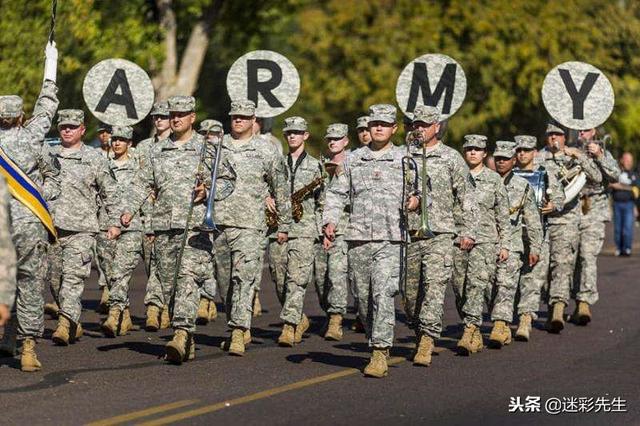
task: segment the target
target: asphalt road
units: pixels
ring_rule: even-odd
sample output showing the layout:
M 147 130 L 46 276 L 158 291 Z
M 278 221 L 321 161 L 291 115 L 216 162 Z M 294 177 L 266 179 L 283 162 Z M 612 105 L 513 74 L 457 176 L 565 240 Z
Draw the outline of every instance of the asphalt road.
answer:
M 369 357 L 364 335 L 346 331 L 342 342 L 325 342 L 321 337 L 324 321 L 312 289 L 307 294 L 306 309 L 312 320 L 312 328 L 302 344 L 290 349 L 280 348 L 275 343 L 280 331 L 279 306 L 269 280 L 263 282 L 261 297 L 265 313 L 254 321 L 254 340 L 244 358 L 230 357 L 218 347 L 228 332 L 223 319 L 198 328 L 196 360 L 180 366 L 167 365 L 161 358 L 170 332 L 150 333 L 141 330 L 115 339 L 102 338 L 99 328 L 100 316 L 93 311 L 99 297 L 94 275 L 85 292 L 85 309 L 81 318 L 87 333 L 76 345 L 56 348 L 49 339 L 56 322 L 46 321 L 46 337 L 37 347 L 44 369 L 37 374 L 20 373 L 18 359 L 0 359 L 0 424 L 169 424 L 367 424 L 559 424 L 640 424 L 640 281 L 640 264 L 636 258 L 614 258 L 609 244 L 599 262 L 600 301 L 593 309 L 594 321 L 585 328 L 569 324 L 560 335 L 549 335 L 538 326 L 529 343 L 514 342 L 503 350 L 486 350 L 468 358 L 456 356 L 453 349 L 461 331 L 450 291 L 447 295 L 445 319 L 446 328 L 430 368 L 414 367 L 408 360 L 412 338 L 403 322 L 400 307 L 389 377 L 380 380 L 364 378 L 360 372 Z M 545 401 L 555 397 L 568 402 L 580 396 L 593 404 L 598 397 L 605 398 L 603 405 L 591 405 L 591 412 L 552 415 L 545 412 Z M 132 293 L 132 314 L 137 325 L 143 325 L 144 274 L 139 269 Z M 522 403 L 527 396 L 541 398 L 540 412 L 509 413 L 510 398 L 520 397 Z M 626 412 L 603 412 L 617 396 L 626 402 Z M 487 322 L 483 328 L 486 340 L 490 328 Z

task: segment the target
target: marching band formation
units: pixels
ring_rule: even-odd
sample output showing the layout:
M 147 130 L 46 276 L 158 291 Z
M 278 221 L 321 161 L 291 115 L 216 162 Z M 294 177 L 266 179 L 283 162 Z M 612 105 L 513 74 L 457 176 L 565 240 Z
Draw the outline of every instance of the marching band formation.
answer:
M 262 266 L 267 261 L 281 307 L 282 330 L 277 344 L 287 348 L 301 343 L 310 323 L 303 310 L 307 287 L 313 283 L 327 320 L 325 340 L 341 341 L 350 292 L 357 307 L 357 323 L 367 335 L 372 354 L 363 374 L 380 378 L 388 374 L 387 359 L 394 340 L 396 295 L 400 294 L 408 325 L 415 333 L 414 365 L 429 366 L 435 343 L 442 333 L 445 291 L 450 282 L 464 330 L 456 346 L 461 355 L 472 355 L 485 347 L 501 348 L 515 339 L 528 342 L 541 304 L 548 305 L 546 331 L 559 334 L 565 325 L 565 310 L 574 298 L 573 323 L 584 326 L 591 321 L 590 307 L 598 301 L 596 259 L 602 247 L 609 210 L 606 191 L 608 183 L 617 180 L 620 170 L 595 128 L 580 129 L 578 142 L 569 147 L 567 126 L 550 120 L 542 147 L 535 136 L 523 135 L 494 143 L 495 172 L 485 165 L 489 142 L 484 135 L 465 135 L 461 153 L 444 143 L 446 119 L 441 108 L 418 103 L 404 123 L 406 138 L 404 145 L 393 144 L 399 127 L 396 106 L 376 103 L 355 124 L 360 147 L 349 151 L 349 125 L 341 123 L 328 124 L 324 138 L 327 156 L 317 160 L 304 147 L 311 136 L 306 119 L 295 116 L 283 120 L 287 154 L 257 116 L 255 101 L 233 98 L 229 113 L 229 135 L 218 120 L 204 120 L 196 131 L 195 98 L 177 95 L 155 103 L 151 112 L 156 135 L 133 146 L 133 128 L 121 125 L 102 128 L 105 149 L 95 149 L 84 144 L 85 118 L 82 109 L 58 109 L 56 78 L 57 49 L 49 42 L 43 88 L 30 121 L 24 121 L 23 100 L 17 96 L 0 96 L 0 165 L 7 184 L 0 180 L 0 323 L 5 322 L 15 297 L 15 313 L 6 325 L 1 351 L 15 355 L 15 337 L 22 342 L 21 370 L 40 371 L 35 342 L 43 335 L 45 310 L 59 319 L 51 340 L 64 347 L 81 338 L 82 291 L 96 256 L 100 271 L 106 317 L 101 327 L 106 337 L 126 335 L 132 328 L 128 295 L 134 270 L 143 261 L 147 272 L 145 329 L 150 332 L 172 327 L 175 335 L 166 346 L 166 361 L 179 364 L 195 358 L 195 326 L 217 318 L 216 300 L 222 301 L 230 333 L 222 348 L 231 355 L 242 356 L 251 343 L 251 319 L 260 313 Z M 43 140 L 55 122 L 62 144 L 50 148 Z M 489 313 L 493 328 L 488 338 L 480 333 L 484 311 Z M 54 301 L 43 309 L 45 281 L 49 284 Z

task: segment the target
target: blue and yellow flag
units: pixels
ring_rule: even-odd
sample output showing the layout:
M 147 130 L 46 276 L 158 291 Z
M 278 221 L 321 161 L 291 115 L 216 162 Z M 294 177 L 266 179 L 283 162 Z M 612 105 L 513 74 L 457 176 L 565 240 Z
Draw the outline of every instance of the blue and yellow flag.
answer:
M 10 194 L 19 201 L 38 217 L 53 237 L 57 239 L 57 235 L 51 214 L 47 204 L 36 185 L 6 154 L 1 148 L 0 151 L 0 173 L 4 176 L 8 186 Z

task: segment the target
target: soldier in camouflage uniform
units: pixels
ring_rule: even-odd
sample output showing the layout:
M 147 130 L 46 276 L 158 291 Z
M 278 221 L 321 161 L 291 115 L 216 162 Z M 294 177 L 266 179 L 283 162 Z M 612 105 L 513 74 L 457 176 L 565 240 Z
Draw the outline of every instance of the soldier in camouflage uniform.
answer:
M 153 207 L 152 226 L 155 236 L 154 245 L 160 282 L 163 290 L 163 297 L 172 309 L 173 338 L 166 346 L 166 358 L 170 363 L 180 364 L 195 357 L 195 344 L 193 338 L 196 326 L 196 318 L 200 295 L 199 286 L 214 278 L 214 253 L 211 235 L 198 229 L 203 221 L 206 208 L 207 187 L 211 187 L 211 169 L 215 156 L 214 147 L 205 143 L 204 138 L 193 129 L 195 118 L 195 99 L 190 96 L 173 96 L 168 101 L 172 133 L 170 137 L 162 140 L 151 152 L 149 167 L 140 170 L 139 176 L 124 203 L 125 211 L 121 220 L 125 227 L 131 225 L 132 214 L 151 192 L 157 194 Z M 225 158 L 221 156 L 217 186 L 220 194 L 233 178 L 231 170 Z
M 516 152 L 517 170 L 532 172 L 536 171 L 542 173 L 545 190 L 541 200 L 537 200 L 538 210 L 543 222 L 543 235 L 538 262 L 532 266 L 525 261 L 520 273 L 520 280 L 518 286 L 517 313 L 519 317 L 519 325 L 515 335 L 515 340 L 529 341 L 533 321 L 537 319 L 537 312 L 539 308 L 541 299 L 541 289 L 546 286 L 549 268 L 549 241 L 546 223 L 548 215 L 564 205 L 564 191 L 557 179 L 555 169 L 548 170 L 542 165 L 535 165 L 534 160 L 537 142 L 535 136 L 525 135 L 519 135 L 514 137 L 516 142 Z M 529 246 L 525 245 L 524 259 L 529 259 Z
M 576 305 L 572 320 L 579 325 L 585 325 L 591 321 L 590 306 L 597 302 L 598 298 L 597 283 L 597 258 L 601 251 L 605 236 L 605 224 L 611 220 L 608 192 L 608 184 L 617 182 L 621 172 L 618 163 L 604 146 L 602 142 L 596 140 L 596 129 L 589 129 L 579 131 L 579 137 L 582 142 L 581 147 L 585 152 L 595 163 L 602 175 L 602 181 L 598 183 L 590 182 L 584 186 L 580 194 L 582 213 L 579 225 L 579 237 L 578 256 L 574 278 L 574 288 Z
M 556 211 L 550 214 L 548 218 L 548 229 L 550 245 L 550 262 L 549 311 L 547 326 L 547 330 L 552 333 L 559 333 L 564 327 L 564 309 L 568 304 L 579 242 L 577 236 L 579 231 L 580 217 L 582 213 L 579 197 L 569 200 L 565 200 L 563 206 L 556 207 Z M 557 179 L 562 182 L 567 170 L 579 165 L 586 176 L 587 184 L 596 184 L 602 181 L 602 175 L 598 167 L 593 160 L 577 148 L 565 147 L 565 130 L 553 122 L 548 124 L 546 132 L 547 137 L 546 146 L 539 154 L 542 163 L 547 169 L 555 171 Z
M 335 233 L 336 237 L 331 247 L 327 252 L 320 244 L 320 250 L 316 254 L 316 287 L 321 305 L 329 317 L 328 325 L 324 338 L 327 340 L 340 341 L 343 335 L 342 326 L 342 321 L 347 312 L 349 286 L 347 252 L 348 248 L 345 238 L 345 228 L 349 221 L 349 204 L 344 209 L 339 221 L 343 226 L 336 229 Z M 345 172 L 346 157 L 351 153 L 345 148 L 349 145 L 348 130 L 348 124 L 335 123 L 328 126 L 325 137 L 330 157 L 324 165 L 327 174 L 325 187 L 329 187 L 335 181 Z M 321 203 L 324 205 L 324 198 Z
M 87 146 L 81 141 L 85 131 L 83 110 L 68 109 L 59 111 L 58 126 L 62 144 L 51 149 L 61 167 L 61 194 L 52 204 L 55 222 L 58 233 L 58 242 L 52 247 L 51 264 L 52 271 L 51 284 L 54 297 L 59 303 L 60 311 L 58 325 L 52 338 L 56 344 L 65 346 L 81 336 L 80 318 L 82 306 L 81 301 L 85 280 L 89 277 L 96 235 L 99 231 L 98 214 L 99 206 L 98 197 L 104 203 L 110 224 L 107 233 L 109 239 L 115 239 L 120 235 L 119 220 L 119 202 L 115 180 L 109 168 L 108 161 L 94 149 Z
M 4 326 L 6 331 L 7 323 L 11 318 L 11 309 L 14 304 L 16 293 L 16 253 L 12 241 L 10 230 L 11 225 L 10 220 L 10 198 L 8 188 L 4 178 L 0 176 L 0 259 L 2 259 L 0 266 L 0 326 Z M 23 343 L 23 356 L 25 347 Z M 28 346 L 32 346 L 29 342 Z
M 473 226 L 474 240 L 475 244 L 470 248 L 460 243 L 459 249 L 454 249 L 454 265 L 453 288 L 456 299 L 456 306 L 465 326 L 463 334 L 457 345 L 458 354 L 467 355 L 480 351 L 483 347 L 482 336 L 479 328 L 482 323 L 482 310 L 485 291 L 490 288 L 496 274 L 497 263 L 503 263 L 509 258 L 509 204 L 507 192 L 499 175 L 484 165 L 487 152 L 487 137 L 482 135 L 465 135 L 463 144 L 464 158 L 470 170 L 467 180 L 464 207 L 473 211 L 476 219 Z
M 290 200 L 290 191 L 282 158 L 272 144 L 253 134 L 253 123 L 255 119 L 255 104 L 248 100 L 236 100 L 231 103 L 231 135 L 224 138 L 222 145 L 223 152 L 230 162 L 237 175 L 235 189 L 231 195 L 216 203 L 215 220 L 221 232 L 215 236 L 216 264 L 216 275 L 225 305 L 229 325 L 232 329 L 231 338 L 225 345 L 231 355 L 243 356 L 245 352 L 245 345 L 251 341 L 250 332 L 254 295 L 261 279 L 263 259 L 266 248 L 266 231 L 265 210 L 269 196 L 274 195 L 275 204 L 272 208 L 277 215 L 277 239 L 281 242 L 286 241 L 291 221 Z
M 499 348 L 511 342 L 511 331 L 508 325 L 512 322 L 515 299 L 522 266 L 526 264 L 529 268 L 533 268 L 539 259 L 542 241 L 542 225 L 534 193 L 527 180 L 514 174 L 512 170 L 515 165 L 515 142 L 507 141 L 497 141 L 494 156 L 497 171 L 507 191 L 509 203 L 510 226 L 507 233 L 510 244 L 508 259 L 498 265 L 497 275 L 492 287 L 487 289 L 487 298 L 490 302 L 491 320 L 495 323 L 489 338 L 489 346 Z M 522 232 L 526 227 L 526 233 Z
M 369 129 L 368 124 L 370 120 L 369 116 L 359 116 L 356 121 L 356 129 L 359 142 L 361 146 L 368 146 L 371 141 L 371 135 Z
M 144 239 L 144 256 L 146 269 L 148 277 L 144 302 L 146 308 L 146 322 L 145 329 L 150 332 L 170 327 L 168 301 L 165 301 L 157 270 L 157 261 L 153 248 L 153 231 L 151 219 L 155 194 L 151 194 L 140 208 L 140 217 L 143 225 Z M 150 157 L 152 151 L 158 146 L 158 142 L 167 138 L 171 135 L 170 118 L 167 101 L 162 101 L 154 104 L 150 114 L 155 128 L 155 135 L 139 142 L 136 147 L 135 155 L 141 169 L 151 168 Z
M 127 334 L 132 329 L 132 325 L 129 309 L 128 291 L 133 272 L 143 256 L 143 240 L 142 223 L 138 214 L 127 228 L 123 228 L 119 239 L 115 240 L 115 244 L 109 279 L 109 285 L 110 289 L 108 303 L 109 309 L 107 318 L 102 325 L 102 329 L 106 336 L 111 337 Z M 114 156 L 110 161 L 110 169 L 116 180 L 121 200 L 131 189 L 134 179 L 137 175 L 139 168 L 138 160 L 130 152 L 134 130 L 128 126 L 113 126 L 110 146 Z
M 463 204 L 466 188 L 467 166 L 459 153 L 439 140 L 440 116 L 438 108 L 420 105 L 415 108 L 411 127 L 415 129 L 416 143 L 407 144 L 410 157 L 417 167 L 418 180 L 417 190 L 422 192 L 424 176 L 427 193 L 420 193 L 420 203 L 424 202 L 427 215 L 422 218 L 421 209 L 408 214 L 410 242 L 407 249 L 407 269 L 403 292 L 403 301 L 409 324 L 416 333 L 416 347 L 413 358 L 414 365 L 427 366 L 431 363 L 434 340 L 441 336 L 445 290 L 452 276 L 453 271 L 454 239 L 458 238 L 461 243 L 467 250 L 474 240 L 471 228 L 473 211 L 467 209 Z M 422 219 L 427 220 L 425 229 L 421 229 Z M 423 145 L 425 155 L 423 168 Z
M 17 256 L 17 291 L 15 307 L 16 313 L 5 330 L 3 346 L 6 352 L 15 353 L 15 337 L 24 341 L 23 346 L 30 348 L 22 356 L 21 365 L 22 371 L 38 371 L 41 367 L 35 353 L 36 338 L 42 337 L 44 329 L 43 292 L 46 269 L 46 258 L 49 245 L 49 233 L 38 217 L 25 205 L 15 197 L 11 197 L 9 204 L 10 211 L 11 233 Z M 56 83 L 46 79 L 34 108 L 33 117 L 24 125 L 23 100 L 17 96 L 0 96 L 0 148 L 31 181 L 45 199 L 49 202 L 59 196 L 60 190 L 59 165 L 50 154 L 48 145 L 44 144 L 44 137 L 49 130 L 58 105 Z
M 408 209 L 416 209 L 419 201 L 414 193 L 404 201 L 402 192 L 403 186 L 402 161 L 404 150 L 393 145 L 391 139 L 397 130 L 395 106 L 377 103 L 369 108 L 369 127 L 372 138 L 370 145 L 350 153 L 345 171 L 327 190 L 323 218 L 325 248 L 329 249 L 335 238 L 335 231 L 339 226 L 345 229 L 345 239 L 348 243 L 348 259 L 351 277 L 357 288 L 360 316 L 365 323 L 366 334 L 373 352 L 369 363 L 364 370 L 365 375 L 373 377 L 385 377 L 388 372 L 387 360 L 393 341 L 395 318 L 394 298 L 399 290 L 402 234 L 400 211 L 406 201 Z M 347 205 L 352 206 L 348 225 L 341 224 L 340 220 Z

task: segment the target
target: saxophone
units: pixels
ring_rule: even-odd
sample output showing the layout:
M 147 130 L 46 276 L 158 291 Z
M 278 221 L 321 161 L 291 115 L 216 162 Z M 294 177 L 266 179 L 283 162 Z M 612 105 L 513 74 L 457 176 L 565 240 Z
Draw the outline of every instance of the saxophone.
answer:
M 293 193 L 291 197 L 292 213 L 292 218 L 296 223 L 300 221 L 303 215 L 303 208 L 302 204 L 303 200 L 324 182 L 324 176 L 319 176 L 312 181 L 308 184 Z

